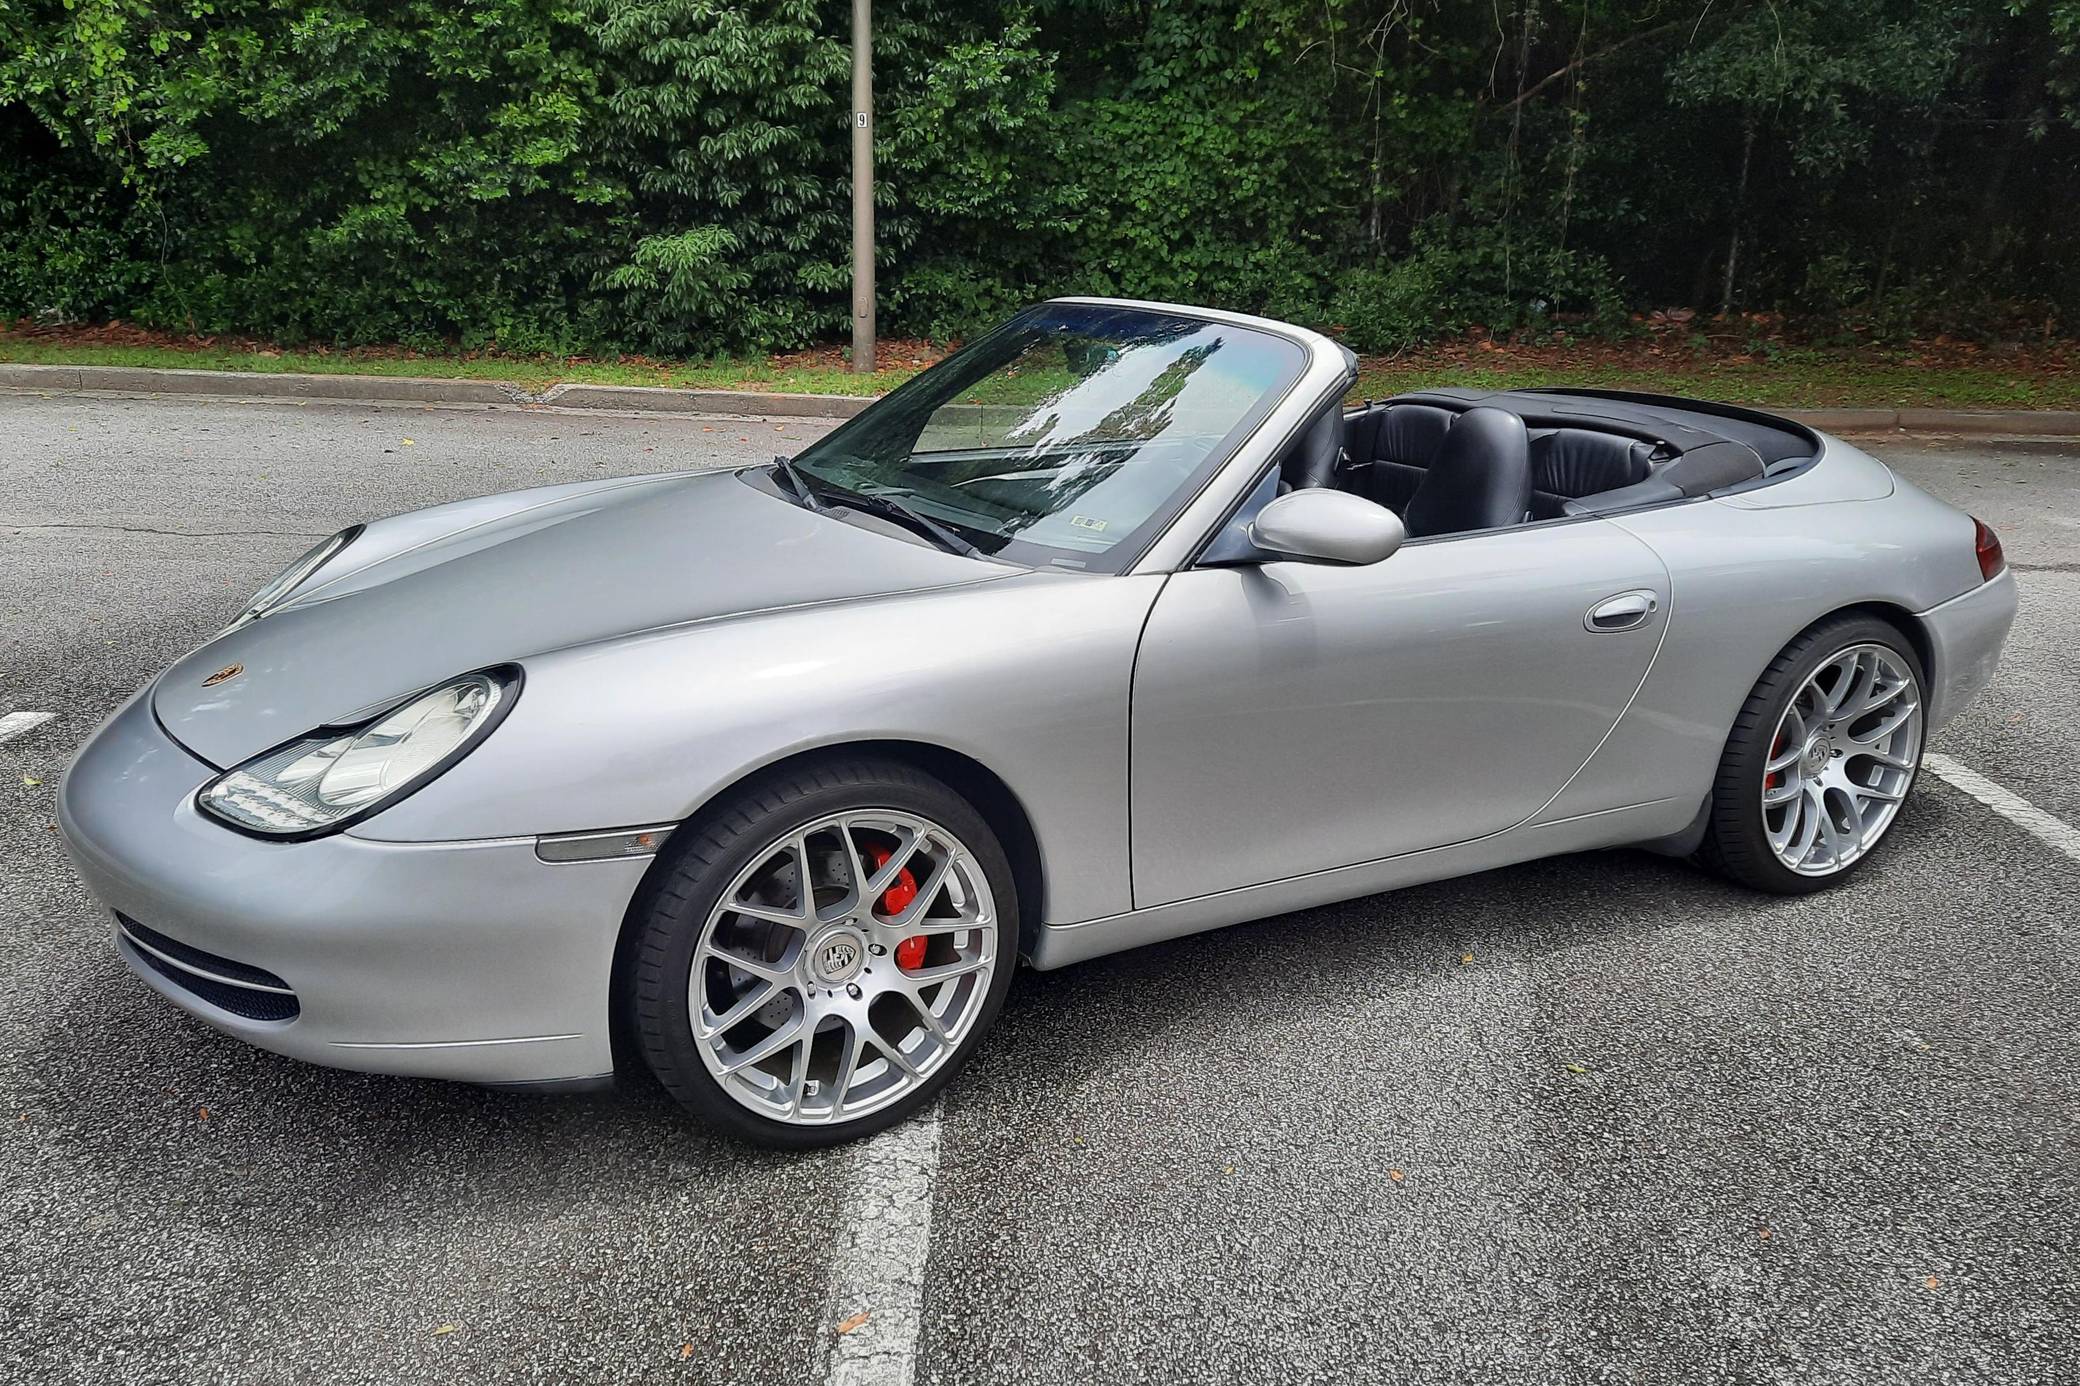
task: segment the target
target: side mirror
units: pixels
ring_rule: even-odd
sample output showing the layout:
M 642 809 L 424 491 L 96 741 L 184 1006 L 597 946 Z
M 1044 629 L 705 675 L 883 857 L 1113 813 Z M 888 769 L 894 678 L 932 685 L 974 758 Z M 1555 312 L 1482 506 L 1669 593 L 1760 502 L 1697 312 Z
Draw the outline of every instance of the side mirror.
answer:
M 1249 538 L 1258 548 L 1282 557 L 1306 561 L 1353 565 L 1373 564 L 1392 556 L 1407 539 L 1403 520 L 1385 507 L 1346 492 L 1324 489 L 1303 489 L 1280 496 L 1263 507 L 1249 526 Z

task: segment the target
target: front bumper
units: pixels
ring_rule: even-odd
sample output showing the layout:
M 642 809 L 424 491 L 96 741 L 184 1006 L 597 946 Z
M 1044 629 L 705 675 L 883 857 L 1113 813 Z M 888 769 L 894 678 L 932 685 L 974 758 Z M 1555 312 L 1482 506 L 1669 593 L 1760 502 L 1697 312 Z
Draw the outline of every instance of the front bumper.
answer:
M 341 834 L 299 843 L 270 843 L 227 830 L 197 813 L 193 793 L 216 772 L 170 739 L 153 719 L 147 692 L 126 703 L 82 748 L 59 786 L 59 824 L 75 863 L 94 895 L 133 927 L 115 926 L 116 948 L 133 971 L 163 996 L 217 1028 L 267 1050 L 333 1067 L 489 1083 L 556 1083 L 600 1078 L 613 1069 L 609 1024 L 612 957 L 621 921 L 648 859 L 549 864 L 537 858 L 533 838 L 415 844 L 376 842 Z
M 1933 663 L 1928 725 L 1931 732 L 1945 725 L 1974 700 L 1992 679 L 2018 608 L 2017 586 L 2011 569 L 2004 571 L 1960 596 L 1919 614 L 1919 619 L 1930 640 Z

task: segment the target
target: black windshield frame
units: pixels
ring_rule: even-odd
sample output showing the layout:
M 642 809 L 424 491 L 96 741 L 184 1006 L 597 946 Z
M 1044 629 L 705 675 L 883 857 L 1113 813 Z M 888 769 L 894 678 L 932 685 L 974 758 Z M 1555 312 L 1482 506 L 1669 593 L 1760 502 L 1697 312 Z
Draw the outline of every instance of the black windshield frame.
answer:
M 1090 338 L 1217 331 L 1223 344 L 1231 338 L 1267 355 L 1270 383 L 1213 444 L 1202 451 L 1149 513 L 1102 549 L 1068 548 L 960 523 L 960 517 L 935 507 L 930 515 L 993 558 L 1029 567 L 1096 573 L 1128 572 L 1304 378 L 1311 360 L 1307 343 L 1268 324 L 1243 323 L 1212 315 L 1122 303 L 1056 300 L 1028 309 L 908 381 L 797 455 L 793 464 L 819 484 L 840 492 L 858 488 L 863 469 L 877 467 L 908 482 L 920 474 L 906 465 L 921 457 L 951 457 L 952 451 L 916 449 L 934 415 L 1032 344 L 1044 342 L 1049 334 Z M 1164 440 L 1156 438 L 1127 447 L 1146 447 Z

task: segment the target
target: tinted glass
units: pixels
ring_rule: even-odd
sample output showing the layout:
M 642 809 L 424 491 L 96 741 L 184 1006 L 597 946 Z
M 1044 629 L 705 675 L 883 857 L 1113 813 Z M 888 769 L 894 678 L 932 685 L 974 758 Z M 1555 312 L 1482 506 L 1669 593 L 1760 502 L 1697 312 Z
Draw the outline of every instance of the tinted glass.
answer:
M 1027 564 L 1116 572 L 1132 562 L 1301 375 L 1306 357 L 1300 345 L 1266 332 L 1143 309 L 1055 304 L 1030 311 L 924 373 L 799 455 L 797 467 L 836 489 L 889 495 L 946 526 L 984 552 Z

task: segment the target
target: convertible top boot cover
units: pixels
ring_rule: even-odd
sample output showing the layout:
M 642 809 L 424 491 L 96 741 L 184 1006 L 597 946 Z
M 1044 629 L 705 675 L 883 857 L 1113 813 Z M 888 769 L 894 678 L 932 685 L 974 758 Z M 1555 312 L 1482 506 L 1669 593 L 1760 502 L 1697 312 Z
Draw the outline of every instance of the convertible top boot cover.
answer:
M 1411 538 L 1498 528 L 1521 523 L 1527 517 L 1532 493 L 1528 431 L 1522 419 L 1513 413 L 1491 408 L 1473 408 L 1460 415 L 1453 423 L 1403 517 Z

